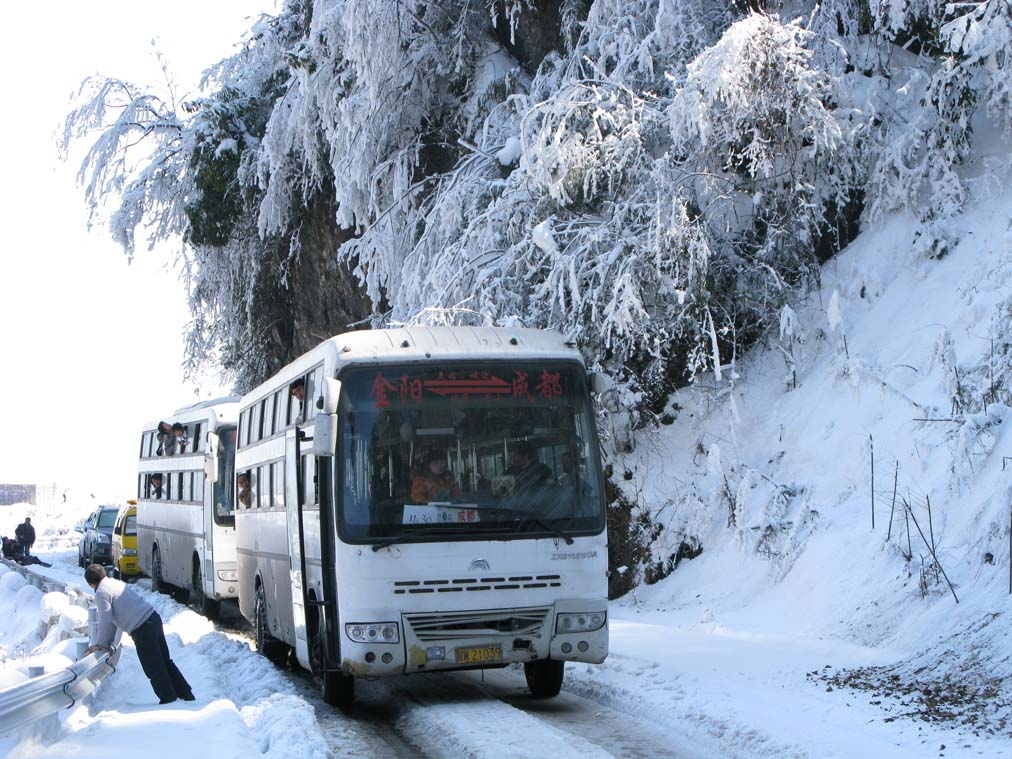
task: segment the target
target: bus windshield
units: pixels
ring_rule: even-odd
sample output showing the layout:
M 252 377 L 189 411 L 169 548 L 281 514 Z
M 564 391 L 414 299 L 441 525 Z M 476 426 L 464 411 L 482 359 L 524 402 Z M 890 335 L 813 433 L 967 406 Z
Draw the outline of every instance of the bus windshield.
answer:
M 592 409 L 582 368 L 573 364 L 484 364 L 480 366 L 388 366 L 354 369 L 342 374 L 338 494 L 341 537 L 350 542 L 413 540 L 475 539 L 598 534 L 604 527 L 604 499 Z
M 218 428 L 218 478 L 214 488 L 215 502 L 214 515 L 214 522 L 219 525 L 226 526 L 234 526 L 235 522 L 234 511 L 234 466 L 236 439 L 236 426 Z

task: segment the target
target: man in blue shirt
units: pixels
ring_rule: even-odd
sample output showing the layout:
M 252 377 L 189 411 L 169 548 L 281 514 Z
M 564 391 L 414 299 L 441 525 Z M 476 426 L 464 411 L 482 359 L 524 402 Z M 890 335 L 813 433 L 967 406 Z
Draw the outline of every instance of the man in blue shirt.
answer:
M 87 653 L 102 650 L 111 651 L 116 627 L 132 637 L 144 673 L 148 677 L 161 705 L 181 699 L 187 701 L 195 700 L 191 688 L 170 657 L 161 619 L 155 609 L 123 582 L 107 577 L 102 565 L 92 564 L 85 569 L 85 580 L 94 591 L 98 616 L 98 627 L 96 638 Z

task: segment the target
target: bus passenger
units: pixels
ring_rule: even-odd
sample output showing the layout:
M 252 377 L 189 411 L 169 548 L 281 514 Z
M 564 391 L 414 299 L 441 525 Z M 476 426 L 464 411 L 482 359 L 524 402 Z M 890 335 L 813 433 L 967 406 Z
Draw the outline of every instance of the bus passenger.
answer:
M 162 473 L 151 473 L 149 481 L 149 491 L 148 496 L 152 499 L 159 499 L 163 498 Z
M 515 476 L 515 493 L 528 492 L 540 486 L 554 483 L 552 470 L 537 459 L 534 447 L 529 442 L 520 442 L 514 448 L 512 455 L 512 466 L 507 469 L 507 473 Z
M 437 449 L 432 449 L 426 456 L 425 470 L 416 476 L 412 481 L 411 494 L 412 502 L 419 504 L 442 501 L 447 502 L 460 497 L 460 490 L 455 483 L 451 474 L 447 469 L 447 460 L 445 454 Z
M 290 394 L 294 399 L 298 401 L 298 406 L 296 412 L 296 418 L 301 420 L 303 417 L 305 393 L 305 382 L 304 378 L 299 378 L 290 384 L 289 388 Z
M 175 437 L 173 433 L 172 425 L 164 421 L 160 421 L 158 424 L 156 438 L 158 443 L 158 447 L 156 451 L 157 456 L 165 455 L 166 445 L 171 445 L 173 449 L 167 454 L 171 456 L 174 451 L 175 441 Z
M 243 507 L 250 508 L 252 501 L 251 478 L 249 472 L 239 472 L 237 476 L 238 501 Z
M 177 422 L 172 424 L 172 430 L 175 440 L 175 446 L 179 453 L 182 454 L 186 452 L 189 442 L 187 435 L 186 427 L 180 423 Z

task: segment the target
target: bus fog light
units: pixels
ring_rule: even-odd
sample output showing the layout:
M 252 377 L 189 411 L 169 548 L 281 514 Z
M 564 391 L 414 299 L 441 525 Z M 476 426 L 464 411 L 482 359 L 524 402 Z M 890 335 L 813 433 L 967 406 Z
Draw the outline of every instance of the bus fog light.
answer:
M 381 623 L 349 623 L 345 626 L 347 637 L 356 642 L 387 643 L 399 643 L 399 629 L 396 622 L 383 622 Z
M 218 570 L 217 575 L 218 579 L 228 582 L 236 582 L 238 578 L 236 570 Z
M 578 650 L 582 653 L 586 652 L 589 647 L 588 643 L 585 641 L 580 641 L 577 646 Z
M 392 662 L 393 656 L 389 652 L 383 654 L 381 658 L 383 663 L 388 664 Z
M 376 658 L 375 653 L 370 651 L 366 653 L 364 658 L 367 663 L 373 663 Z
M 441 646 L 434 646 L 426 648 L 426 656 L 427 660 L 445 660 L 445 647 Z
M 566 642 L 561 645 L 562 652 L 567 654 L 572 651 L 572 645 L 568 642 Z
M 557 615 L 556 628 L 556 633 L 566 633 L 593 632 L 603 627 L 606 621 L 606 613 L 602 612 L 594 612 L 592 613 L 561 613 Z

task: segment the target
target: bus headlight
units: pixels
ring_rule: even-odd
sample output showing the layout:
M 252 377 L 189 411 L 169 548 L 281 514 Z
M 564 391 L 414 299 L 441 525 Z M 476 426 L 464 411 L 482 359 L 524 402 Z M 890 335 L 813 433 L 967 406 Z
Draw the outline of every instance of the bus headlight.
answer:
M 218 570 L 217 575 L 218 579 L 228 582 L 236 582 L 238 578 L 238 574 L 236 570 Z
M 561 613 L 557 615 L 556 628 L 556 633 L 569 633 L 592 632 L 601 629 L 606 621 L 606 612 L 590 612 L 586 613 Z
M 137 556 L 138 554 L 137 549 L 131 548 L 124 548 L 122 552 L 123 556 Z
M 399 643 L 399 628 L 397 622 L 384 622 L 380 623 L 346 623 L 346 633 L 351 640 L 361 643 Z

